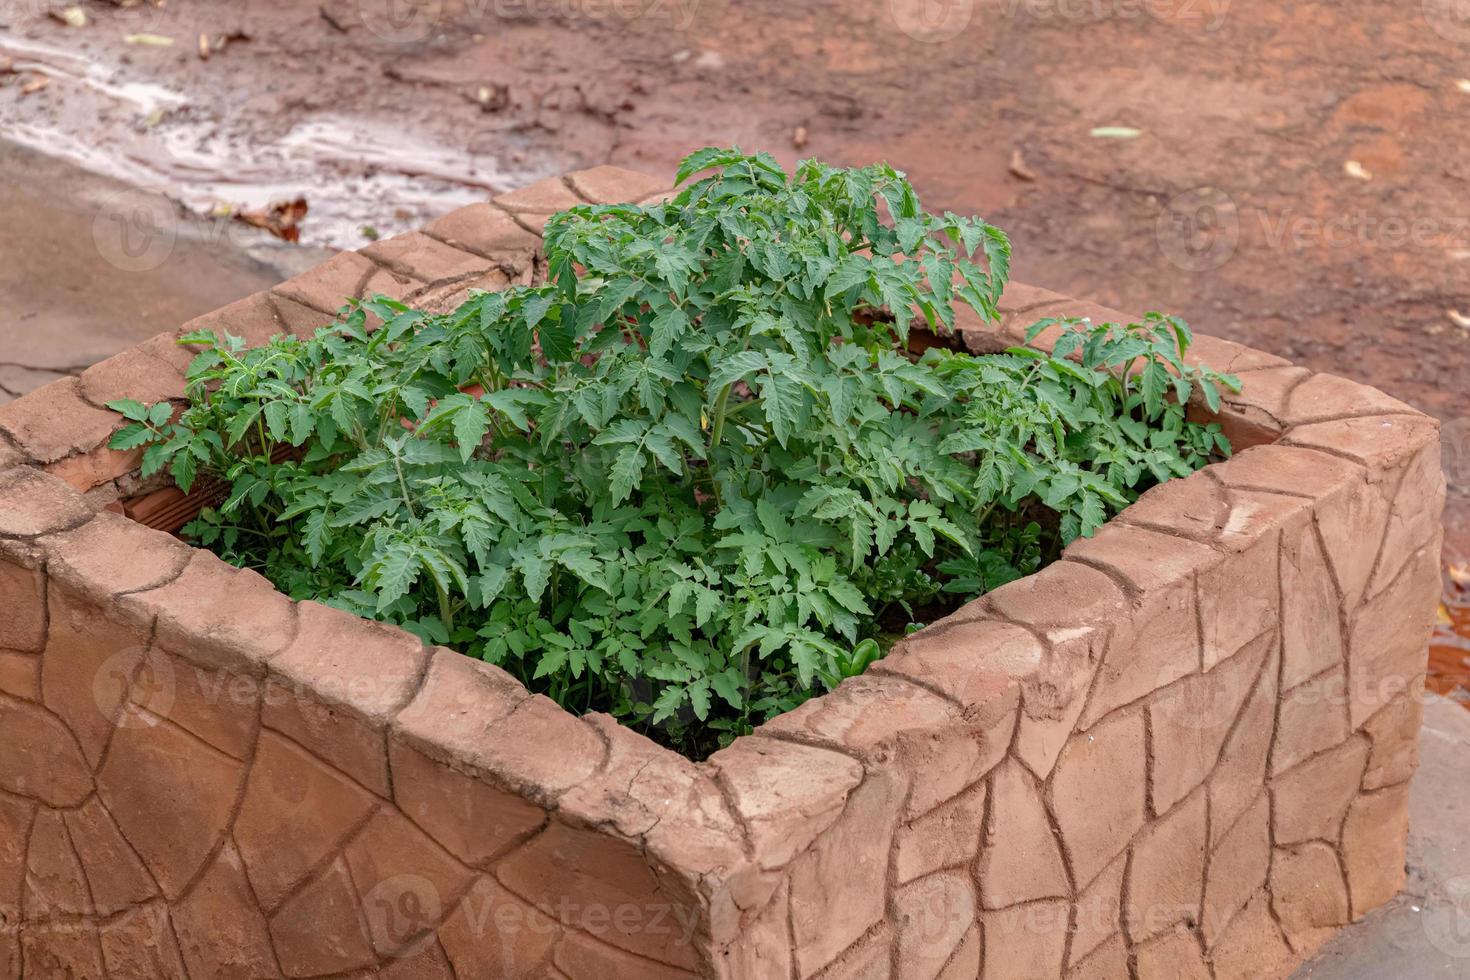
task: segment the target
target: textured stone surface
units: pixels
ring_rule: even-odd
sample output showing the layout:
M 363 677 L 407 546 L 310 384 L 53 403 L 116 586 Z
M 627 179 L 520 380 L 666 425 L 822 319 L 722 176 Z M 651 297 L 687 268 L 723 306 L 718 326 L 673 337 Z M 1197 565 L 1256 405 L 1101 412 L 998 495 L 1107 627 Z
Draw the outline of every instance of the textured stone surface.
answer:
M 0 887 L 2 976 L 23 956 L 28 977 L 486 977 L 927 980 L 1281 976 L 1340 925 L 1387 900 L 1399 886 L 1443 493 L 1433 423 L 1375 392 L 1205 337 L 1198 348 L 1246 376 L 1220 421 L 1247 442 L 1283 437 L 1155 491 L 1043 573 L 1008 585 L 906 641 L 876 667 L 695 764 L 602 717 L 574 718 L 498 669 L 314 604 L 292 604 L 261 578 L 95 509 L 131 458 L 98 447 L 117 419 L 96 406 L 121 394 L 148 400 L 176 395 L 189 354 L 166 335 L 0 411 Z M 647 200 L 664 182 L 599 166 L 460 210 L 418 233 L 377 244 L 193 322 L 255 342 L 314 329 L 347 298 L 379 292 L 436 309 L 531 276 L 535 235 L 551 212 L 579 201 Z M 1006 332 L 1045 314 L 1122 315 L 1014 283 L 1001 299 Z

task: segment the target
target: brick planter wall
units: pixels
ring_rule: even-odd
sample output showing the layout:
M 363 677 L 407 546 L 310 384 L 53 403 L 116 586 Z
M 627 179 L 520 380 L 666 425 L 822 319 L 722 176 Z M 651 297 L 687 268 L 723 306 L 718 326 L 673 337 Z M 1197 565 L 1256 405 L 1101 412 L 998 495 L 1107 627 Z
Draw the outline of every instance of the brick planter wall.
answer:
M 166 335 L 0 409 L 0 977 L 232 978 L 292 976 L 651 978 L 1279 978 L 1339 927 L 1386 900 L 1399 888 L 1428 631 L 1436 594 L 1442 493 L 1435 422 L 1372 389 L 1206 337 L 1196 355 L 1246 380 L 1221 417 L 1244 452 L 1155 490 L 1050 568 L 989 595 L 905 641 L 872 670 L 696 765 L 599 715 L 576 719 L 498 670 L 377 624 L 279 595 L 268 583 L 139 522 L 175 528 L 198 503 L 136 478 L 137 457 L 102 448 L 120 420 L 100 406 L 111 398 L 179 398 L 186 355 Z M 468 287 L 495 288 L 537 277 L 536 234 L 548 213 L 578 201 L 640 200 L 663 189 L 651 178 L 598 167 L 455 212 L 418 233 L 379 243 L 194 322 L 257 340 L 322 324 L 345 296 L 384 292 L 433 309 L 454 306 Z M 1000 332 L 971 331 L 977 350 L 1002 345 L 1042 315 L 1123 316 L 1026 286 L 1011 287 Z

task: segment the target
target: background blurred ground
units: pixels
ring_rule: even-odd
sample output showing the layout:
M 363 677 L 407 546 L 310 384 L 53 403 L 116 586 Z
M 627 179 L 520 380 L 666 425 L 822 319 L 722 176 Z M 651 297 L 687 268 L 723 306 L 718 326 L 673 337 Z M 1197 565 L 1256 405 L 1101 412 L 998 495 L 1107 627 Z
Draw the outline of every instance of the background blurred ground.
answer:
M 909 172 L 929 207 L 981 213 L 1012 235 L 1016 278 L 1128 310 L 1167 309 L 1203 329 L 1373 384 L 1440 417 L 1450 489 L 1447 564 L 1470 559 L 1470 159 L 1464 152 L 1470 109 L 1470 0 L 1239 3 L 1223 0 L 331 0 L 83 2 L 58 19 L 66 0 L 0 0 L 0 260 L 0 400 L 277 280 L 322 253 L 416 226 L 450 208 L 549 174 L 607 161 L 668 175 L 683 152 L 712 142 L 771 150 L 787 164 L 811 154 L 844 165 L 884 159 Z M 300 246 L 285 246 L 224 216 L 303 196 Z M 1446 632 L 1439 653 L 1452 690 L 1470 644 Z

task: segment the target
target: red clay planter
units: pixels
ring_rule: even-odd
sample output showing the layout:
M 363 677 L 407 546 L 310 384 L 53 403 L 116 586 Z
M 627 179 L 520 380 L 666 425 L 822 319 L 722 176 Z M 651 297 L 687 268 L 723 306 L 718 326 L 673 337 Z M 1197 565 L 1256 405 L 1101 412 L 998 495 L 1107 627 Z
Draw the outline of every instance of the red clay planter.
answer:
M 696 765 L 599 715 L 577 719 L 494 668 L 323 606 L 288 601 L 266 582 L 143 524 L 176 528 L 199 503 L 136 478 L 137 457 L 103 448 L 120 419 L 101 407 L 108 399 L 181 397 L 186 356 L 168 334 L 0 409 L 0 976 L 257 978 L 287 976 L 658 978 L 1128 978 L 1281 977 L 1336 929 L 1386 900 L 1399 888 L 1428 632 L 1435 599 L 1443 487 L 1435 422 L 1372 389 L 1207 337 L 1193 353 L 1246 382 L 1221 416 L 1240 450 L 1234 459 L 1158 488 L 1045 571 L 993 593 L 905 641 L 871 671 Z M 422 232 L 379 243 L 191 323 L 259 340 L 323 323 L 345 296 L 384 292 L 432 309 L 538 274 L 535 237 L 549 212 L 579 201 L 642 200 L 665 189 L 650 177 L 597 167 L 452 213 Z M 1024 325 L 1046 315 L 1124 316 L 1023 285 L 1010 288 L 1001 332 L 972 332 L 976 348 L 1012 342 Z

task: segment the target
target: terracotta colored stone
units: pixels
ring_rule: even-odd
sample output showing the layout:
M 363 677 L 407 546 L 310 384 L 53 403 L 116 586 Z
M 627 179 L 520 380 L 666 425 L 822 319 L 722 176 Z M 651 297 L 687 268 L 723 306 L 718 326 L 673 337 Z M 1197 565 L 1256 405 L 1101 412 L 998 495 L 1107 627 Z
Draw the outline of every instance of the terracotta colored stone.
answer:
M 529 696 L 523 687 L 499 669 L 448 650 L 436 649 L 420 692 L 394 721 L 395 734 L 433 757 L 490 775 L 494 781 L 537 802 L 547 802 L 589 777 L 601 762 L 605 749 L 593 732 L 547 699 Z
M 924 630 L 905 638 L 882 662 L 883 671 L 897 673 L 938 687 L 947 697 L 965 707 L 987 704 L 1005 695 L 1014 680 L 1035 672 L 1042 664 L 1045 648 L 1028 630 L 999 620 L 973 620 Z
M 332 326 L 335 321 L 332 315 L 326 314 L 312 307 L 273 293 L 271 297 L 271 303 L 278 319 L 290 336 L 305 340 L 315 337 L 319 329 Z
M 715 949 L 713 960 L 722 966 L 728 977 L 760 976 L 791 977 L 793 970 L 793 953 L 789 939 L 790 900 L 788 879 L 783 878 L 771 899 L 754 916 L 745 916 L 738 938 L 729 944 Z
M 93 904 L 99 915 L 110 916 L 146 902 L 158 894 L 158 889 L 130 845 L 124 839 L 112 819 L 96 797 L 91 797 L 80 809 L 65 812 L 65 822 L 73 845 L 85 874 Z
M 1279 659 L 1278 651 L 1268 651 L 1266 664 L 1222 751 L 1214 772 L 1209 778 L 1211 846 L 1217 846 L 1224 834 L 1256 800 L 1265 781 L 1276 707 L 1276 681 Z
M 1226 340 L 1207 335 L 1195 334 L 1190 348 L 1183 356 L 1184 363 L 1193 366 L 1205 366 L 1223 373 L 1247 372 L 1272 367 L 1286 366 L 1289 362 L 1278 356 Z
M 564 930 L 555 920 L 511 894 L 489 877 L 481 877 L 438 930 L 438 937 L 458 980 L 498 980 L 503 977 L 532 977 L 550 960 L 552 950 Z
M 767 868 L 783 867 L 805 850 L 839 818 L 849 796 L 863 779 L 862 767 L 853 760 L 839 753 L 765 738 L 743 738 L 711 756 L 710 764 L 717 767 L 739 814 L 750 831 L 759 861 Z
M 652 195 L 667 191 L 670 187 L 669 181 L 661 178 L 615 166 L 603 165 L 567 174 L 566 180 L 571 189 L 585 200 L 594 204 L 616 204 L 638 202 Z
M 374 794 L 384 798 L 391 797 L 391 782 L 388 768 L 386 732 L 357 712 L 328 703 L 318 697 L 309 686 L 288 686 L 273 678 L 266 683 L 261 721 L 265 728 L 278 732 L 306 748 Z
M 111 401 L 129 399 L 148 405 L 185 397 L 185 375 L 175 358 L 166 360 L 155 353 L 174 345 L 174 334 L 165 333 L 96 364 L 80 374 L 80 394 L 95 407 L 103 408 Z
M 28 456 L 15 446 L 9 436 L 0 431 L 0 472 L 21 465 L 28 461 Z
M 635 846 L 613 840 L 604 835 L 552 821 L 542 833 L 499 863 L 495 876 L 501 885 L 572 929 L 587 932 L 606 943 L 657 962 L 689 970 L 696 968 L 698 956 L 690 940 L 676 926 L 696 912 L 667 875 L 651 865 Z
M 1123 608 L 1125 601 L 1120 589 L 1109 576 L 1090 566 L 1068 561 L 1058 561 L 1031 575 L 1007 584 L 987 594 L 986 601 L 1003 616 L 1035 627 L 1056 627 L 1090 625 L 1107 622 Z
M 1440 528 L 1446 490 L 1439 442 L 1433 439 L 1406 464 L 1394 495 L 1380 556 L 1368 592 L 1371 597 L 1391 584 L 1418 550 L 1434 539 Z
M 1040 780 L 1045 780 L 1053 769 L 1057 758 L 1086 706 L 1087 694 L 1112 632 L 1110 628 L 1080 627 L 1057 627 L 1045 632 L 1049 647 L 1042 670 L 1023 683 L 1023 698 L 1014 745 L 1014 754 Z
M 341 972 L 373 966 L 376 960 L 359 918 L 356 895 L 344 861 L 338 857 L 304 888 L 294 894 L 269 918 L 269 929 L 279 962 L 287 976 L 302 977 Z
M 360 827 L 375 803 L 369 794 L 296 745 L 269 731 L 262 733 L 247 782 L 233 833 L 254 892 L 267 910 L 273 909 L 303 876 L 318 865 Z
M 1070 968 L 1065 974 L 1066 980 L 1116 980 L 1129 975 L 1129 957 L 1126 943 L 1121 935 L 1114 935 L 1101 946 Z
M 1385 536 L 1390 504 L 1380 484 L 1357 475 L 1339 492 L 1317 505 L 1316 521 L 1337 583 L 1341 591 L 1344 609 L 1356 609 L 1360 603 L 1368 584 Z M 1317 453 L 1318 458 L 1332 458 Z
M 1350 459 L 1377 470 L 1391 469 L 1410 458 L 1429 441 L 1437 437 L 1438 425 L 1434 420 L 1421 416 L 1378 416 L 1356 419 L 1346 419 L 1295 426 L 1282 440 L 1284 445 L 1318 449 Z
M 641 980 L 694 980 L 696 974 L 631 954 L 604 943 L 584 933 L 572 931 L 566 933 L 554 950 L 555 966 L 570 980 L 604 980 L 615 977 L 637 977 Z
M 40 700 L 40 672 L 41 660 L 39 656 L 31 653 L 7 650 L 0 650 L 0 692 L 25 700 Z
M 1010 980 L 1014 978 L 1058 977 L 1061 973 L 1067 930 L 1067 903 L 1059 901 L 1044 901 L 1005 909 L 985 912 L 981 914 L 984 937 L 983 980 Z
M 584 202 L 568 187 L 564 179 L 554 177 L 542 180 L 525 187 L 498 196 L 492 199 L 495 205 L 508 211 L 548 213 L 564 210 Z
M 169 899 L 177 898 L 208 860 L 227 827 L 242 775 L 242 765 L 160 718 L 153 724 L 123 725 L 116 730 L 96 783 L 108 810 Z
M 275 294 L 332 316 L 351 300 L 359 297 L 364 283 L 377 267 L 369 258 L 356 252 L 339 253 L 322 263 L 277 285 L 273 290 Z
M 1414 408 L 1371 387 L 1332 374 L 1318 373 L 1308 378 L 1292 390 L 1285 409 L 1285 420 L 1294 425 L 1348 416 L 1401 414 L 1419 415 Z
M 1362 729 L 1371 740 L 1371 751 L 1362 783 L 1363 790 L 1374 790 L 1403 782 L 1412 776 L 1418 761 L 1418 738 L 1423 712 L 1423 702 L 1420 688 L 1416 687 L 1403 697 L 1381 710 L 1365 723 Z
M 1291 846 L 1277 848 L 1271 865 L 1270 884 L 1272 908 L 1294 950 L 1304 954 L 1314 949 L 1329 937 L 1336 928 L 1350 921 L 1349 901 L 1337 856 L 1332 847 L 1320 841 L 1310 841 Z
M 0 646 L 16 651 L 33 652 L 40 651 L 45 645 L 46 631 L 45 579 L 41 569 L 24 567 L 0 558 L 0 609 L 5 609 L 6 615 L 0 622 Z
M 548 817 L 542 809 L 477 777 L 461 773 L 431 759 L 416 750 L 393 741 L 389 748 L 394 798 L 402 812 L 460 860 L 472 866 L 486 867 L 518 841 L 542 826 Z
M 841 816 L 808 850 L 793 862 L 791 874 L 792 929 L 799 975 L 806 977 L 828 963 L 885 916 L 887 858 L 898 811 L 902 803 L 902 789 L 887 773 L 869 773 L 863 784 L 853 791 Z
M 89 450 L 106 442 L 121 419 L 115 413 L 91 405 L 81 396 L 78 379 L 67 377 L 46 385 L 23 397 L 0 407 L 0 426 L 31 459 L 41 463 L 52 463 L 76 452 Z
M 500 266 L 485 271 L 454 279 L 434 286 L 426 287 L 413 296 L 412 304 L 415 309 L 438 315 L 452 312 L 469 300 L 472 292 L 496 292 L 506 289 L 514 282 L 529 282 L 528 277 L 519 277 L 514 281 Z
M 1173 479 L 1149 489 L 1119 515 L 1116 521 L 1180 535 L 1204 543 L 1212 541 L 1224 525 L 1228 508 L 1218 485 L 1207 473 L 1199 472 L 1185 478 Z
M 970 980 L 978 976 L 982 967 L 983 945 L 983 938 L 980 926 L 977 922 L 971 925 L 937 976 L 935 980 Z M 900 970 L 904 963 L 900 960 Z
M 396 956 L 405 950 L 423 929 L 436 927 L 472 883 L 471 875 L 420 830 L 395 811 L 384 809 L 377 811 L 364 828 L 347 844 L 344 854 L 365 915 L 372 946 L 379 956 Z
M 1197 792 L 1146 827 L 1133 846 L 1125 906 L 1125 921 L 1129 937 L 1137 943 L 1161 934 L 1180 923 L 1192 925 L 1198 921 L 1207 849 L 1207 794 Z
M 437 938 L 431 934 L 417 945 L 385 963 L 380 969 L 378 975 L 384 980 L 455 980 L 455 972 Z M 474 976 L 466 972 L 459 974 L 463 977 Z
M 146 633 L 100 616 L 95 605 L 72 594 L 65 586 L 53 585 L 50 591 L 51 622 L 46 653 L 42 661 L 42 687 L 45 704 L 67 725 L 93 768 L 99 763 L 114 728 L 123 716 L 129 680 L 149 651 Z
M 91 978 L 103 976 L 104 967 L 94 925 L 89 922 L 63 922 L 26 925 L 20 930 L 20 941 L 23 969 L 17 974 L 29 977 Z
M 1098 531 L 1093 538 L 1077 538 L 1064 552 L 1066 557 L 1112 571 L 1141 592 L 1150 593 L 1161 591 L 1188 579 L 1190 575 L 1217 562 L 1218 555 L 1206 546 L 1142 528 L 1108 524 Z
M 44 466 L 44 471 L 62 480 L 79 492 L 86 493 L 96 488 L 110 485 L 114 480 L 140 468 L 143 458 L 143 449 L 122 451 L 114 450 L 103 444 L 85 452 L 73 455 Z
M 116 608 L 135 623 L 146 624 L 156 617 L 156 644 L 204 665 L 254 670 L 284 648 L 295 633 L 295 606 L 259 574 L 229 565 L 207 552 L 194 551 L 187 566 L 177 578 L 158 588 L 121 597 Z
M 0 789 L 19 796 L 39 800 L 54 808 L 79 805 L 92 790 L 93 782 L 90 769 L 75 738 L 54 716 L 37 705 L 0 699 L 0 744 L 6 748 L 0 755 Z
M 1368 742 L 1359 737 L 1351 739 L 1308 760 L 1274 778 L 1272 782 L 1274 840 L 1279 846 L 1313 839 L 1336 841 L 1349 804 L 1356 797 L 1368 755 Z
M 1080 890 L 1072 920 L 1072 940 L 1069 951 L 1069 968 L 1109 943 L 1111 937 L 1120 936 L 1122 927 L 1123 887 L 1128 857 L 1126 852 L 1120 855 L 1088 884 Z
M 1263 891 L 1253 897 L 1245 908 L 1231 923 L 1225 933 L 1211 949 L 1215 980 L 1259 980 L 1263 977 L 1288 976 L 1296 960 L 1270 913 L 1268 899 Z
M 1284 687 L 1290 689 L 1338 663 L 1343 658 L 1343 639 L 1339 617 L 1339 598 L 1314 526 L 1308 525 L 1299 533 L 1283 540 L 1281 567 L 1281 625 Z
M 368 278 L 362 286 L 362 300 L 367 302 L 381 296 L 400 301 L 404 301 L 412 294 L 423 288 L 426 284 L 419 280 L 380 266 Z M 375 329 L 380 323 L 375 314 L 368 313 L 367 324 L 369 330 Z
M 1079 725 L 1085 729 L 1118 708 L 1131 703 L 1199 669 L 1201 660 L 1195 588 L 1192 581 L 1185 581 L 1172 587 L 1153 590 L 1114 628 Z
M 1394 582 L 1363 605 L 1352 619 L 1349 645 L 1348 680 L 1350 684 L 1349 721 L 1355 730 L 1385 706 L 1417 686 L 1426 666 L 1428 644 L 1439 588 L 1438 545 L 1417 551 Z
M 1177 927 L 1168 933 L 1138 947 L 1136 954 L 1137 980 L 1210 980 L 1212 974 L 1196 936 L 1182 927 Z
M 701 892 L 705 904 L 711 943 L 718 944 L 742 934 L 744 912 L 765 902 L 776 882 L 747 858 L 745 831 L 710 768 L 696 764 L 600 713 L 583 719 L 607 744 L 607 760 L 594 775 L 575 786 L 558 800 L 557 811 L 567 821 L 601 828 L 610 835 L 640 843 L 650 859 L 666 867 L 681 889 Z M 496 822 L 494 817 L 474 823 L 480 836 L 494 839 Z M 537 826 L 544 818 L 536 809 Z M 395 773 L 395 790 L 401 785 Z
M 946 867 L 961 867 L 972 861 L 979 852 L 984 820 L 987 784 L 981 783 L 897 829 L 894 842 L 896 875 L 899 882 L 904 883 Z
M 489 257 L 525 258 L 540 247 L 540 240 L 521 227 L 503 210 L 487 203 L 476 203 L 453 211 L 436 220 L 426 228 L 426 233 L 454 247 Z
M 263 346 L 274 338 L 289 334 L 289 328 L 283 323 L 271 301 L 270 292 L 262 291 L 189 321 L 183 325 L 183 333 L 212 332 L 220 341 L 233 336 L 242 339 L 247 347 Z
M 1154 812 L 1167 811 L 1202 783 L 1215 768 L 1225 742 L 1260 675 L 1264 662 L 1276 639 L 1269 632 L 1209 672 L 1185 677 L 1159 692 L 1147 707 L 1152 734 L 1150 782 L 1151 802 Z
M 1040 789 L 1019 763 L 1011 760 L 998 768 L 992 777 L 990 814 L 978 865 L 981 899 L 985 908 L 994 909 L 1039 899 L 1070 896 L 1066 870 L 1058 842 L 1053 836 Z
M 1220 940 L 1237 914 L 1266 882 L 1271 858 L 1270 823 L 1270 804 L 1263 791 L 1257 800 L 1223 835 L 1214 849 L 1208 865 L 1201 926 L 1206 945 L 1212 949 Z
M 397 273 L 410 276 L 426 283 L 432 283 L 485 271 L 489 268 L 488 259 L 456 249 L 420 232 L 408 232 L 373 244 L 363 249 L 362 254 Z
M 257 908 L 246 881 L 240 859 L 233 847 L 227 841 L 196 886 L 173 905 L 173 919 L 179 947 L 190 977 L 266 977 L 279 975 L 265 920 Z
M 1328 453 L 1308 448 L 1273 445 L 1255 446 L 1236 453 L 1228 460 L 1211 467 L 1210 471 L 1224 486 L 1236 488 L 1258 490 L 1322 500 L 1334 496 L 1351 483 L 1362 479 L 1362 469 L 1352 463 Z
M 1279 554 L 1280 534 L 1272 529 L 1231 559 L 1199 574 L 1197 587 L 1203 646 L 1203 667 L 1209 670 L 1276 625 L 1280 612 L 1280 569 Z
M 1354 920 L 1362 917 L 1368 911 L 1393 897 L 1405 880 L 1405 841 L 1408 819 L 1408 785 L 1402 784 L 1362 795 L 1350 806 L 1342 834 L 1342 850 Z
M 109 980 L 185 980 L 186 975 L 167 907 L 161 903 L 153 903 L 133 910 L 102 925 L 98 932 Z
M 1343 669 L 1339 666 L 1283 694 L 1280 699 L 1276 737 L 1271 756 L 1271 769 L 1273 776 L 1291 768 L 1306 759 L 1343 741 L 1348 735 L 1348 710 L 1349 694 Z
M 33 538 L 40 535 L 77 527 L 91 519 L 95 511 L 77 492 L 60 479 L 26 467 L 0 472 L 0 538 Z
M 935 874 L 911 883 L 897 890 L 893 899 L 897 931 L 898 977 L 902 980 L 931 980 L 939 976 L 974 927 L 977 909 L 974 885 L 963 872 Z
M 1221 530 L 1219 542 L 1222 547 L 1237 553 L 1255 545 L 1277 531 L 1276 538 L 1293 535 L 1308 524 L 1312 516 L 1309 501 L 1305 498 L 1229 487 L 1225 493 L 1229 511 L 1225 525 Z
M 94 910 L 85 877 L 60 812 L 44 809 L 37 813 L 31 830 L 27 855 L 27 874 L 23 907 L 25 919 L 47 919 L 73 915 L 91 915 Z
M 255 743 L 264 686 L 260 678 L 247 672 L 200 666 L 153 647 L 143 657 L 129 693 L 130 713 L 137 709 L 168 719 L 227 755 L 243 761 Z M 127 714 L 125 723 L 134 720 Z
M 1142 712 L 1128 712 L 1108 719 L 1069 740 L 1060 756 L 1048 792 L 1049 803 L 1059 825 L 1078 887 L 1084 887 L 1120 853 L 1145 820 L 1146 765 L 1144 747 L 1144 724 Z
M 1222 391 L 1222 401 L 1228 406 L 1237 406 L 1262 412 L 1279 428 L 1284 428 L 1288 423 L 1287 407 L 1292 391 L 1313 376 L 1306 368 L 1289 365 L 1265 368 L 1239 374 L 1242 390 L 1238 393 Z

